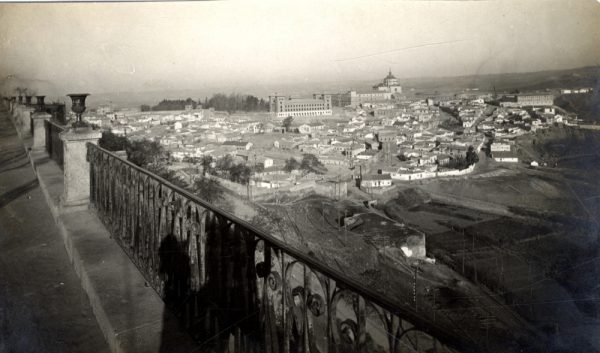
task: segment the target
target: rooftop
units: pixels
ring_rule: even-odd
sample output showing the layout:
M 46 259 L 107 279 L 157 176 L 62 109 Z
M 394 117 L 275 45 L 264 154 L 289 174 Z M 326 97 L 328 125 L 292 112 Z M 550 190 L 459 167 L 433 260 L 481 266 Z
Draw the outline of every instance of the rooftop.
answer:
M 323 104 L 324 102 L 325 101 L 321 99 L 303 98 L 292 98 L 290 97 L 286 102 L 285 100 L 286 103 L 309 104 Z
M 391 175 L 389 174 L 366 174 L 368 175 L 363 175 L 363 180 L 391 180 Z

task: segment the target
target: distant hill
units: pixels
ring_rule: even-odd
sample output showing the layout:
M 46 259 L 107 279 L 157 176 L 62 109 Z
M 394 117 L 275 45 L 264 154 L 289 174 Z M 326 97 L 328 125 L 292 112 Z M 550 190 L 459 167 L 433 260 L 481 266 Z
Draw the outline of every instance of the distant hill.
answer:
M 533 91 L 554 90 L 562 88 L 595 87 L 599 86 L 600 70 L 600 66 L 571 69 L 522 73 L 489 74 L 485 75 L 473 75 L 465 76 L 429 78 L 418 78 L 400 79 L 401 84 L 407 88 L 414 88 L 417 90 L 424 90 L 444 92 L 457 92 L 468 88 L 470 89 L 477 88 L 482 91 L 492 92 L 494 88 L 499 92 L 508 92 L 513 90 L 528 91 Z
M 600 121 L 600 92 L 596 89 L 595 92 L 586 94 L 567 94 L 558 96 L 555 100 L 556 105 L 570 112 L 576 113 L 578 117 L 586 121 Z
M 562 88 L 599 87 L 600 67 L 586 67 L 574 69 L 520 73 L 493 74 L 445 77 L 399 78 L 400 83 L 407 95 L 415 94 L 420 95 L 443 94 L 456 93 L 475 88 L 483 92 L 493 92 L 494 86 L 498 93 L 509 92 L 517 89 L 521 91 L 533 91 L 556 90 Z M 350 90 L 370 90 L 372 86 L 378 82 L 380 78 L 373 78 L 373 80 L 348 80 L 333 82 L 290 82 L 273 85 L 246 85 L 242 86 L 193 89 L 145 92 L 129 92 L 97 94 L 97 100 L 110 100 L 114 102 L 124 102 L 128 100 L 137 104 L 151 103 L 159 98 L 183 99 L 190 97 L 194 99 L 201 98 L 220 92 L 242 92 L 264 98 L 275 92 L 286 95 L 305 96 L 316 92 L 337 93 L 346 92 Z
M 407 95 L 424 95 L 457 93 L 469 89 L 477 89 L 482 92 L 493 92 L 494 86 L 498 93 L 509 92 L 517 89 L 521 91 L 534 91 L 555 90 L 561 88 L 596 87 L 600 92 L 600 66 L 570 69 L 521 73 L 490 74 L 446 77 L 399 78 L 400 84 Z M 382 77 L 374 77 L 368 80 L 344 80 L 329 82 L 310 82 L 302 81 L 271 84 L 246 84 L 211 87 L 199 83 L 198 88 L 193 88 L 146 91 L 112 92 L 91 92 L 88 102 L 91 108 L 110 102 L 118 106 L 138 106 L 142 104 L 152 104 L 163 99 L 182 99 L 191 98 L 196 100 L 211 96 L 216 93 L 240 93 L 249 94 L 262 98 L 266 98 L 274 92 L 281 94 L 302 96 L 318 92 L 335 93 L 346 92 L 350 90 L 370 90 L 372 86 L 380 81 Z M 64 100 L 65 96 L 48 82 L 39 80 L 18 79 L 14 77 L 8 77 L 0 80 L 0 92 L 12 91 L 17 86 L 34 87 L 34 91 L 43 92 L 49 96 L 56 92 L 57 96 Z

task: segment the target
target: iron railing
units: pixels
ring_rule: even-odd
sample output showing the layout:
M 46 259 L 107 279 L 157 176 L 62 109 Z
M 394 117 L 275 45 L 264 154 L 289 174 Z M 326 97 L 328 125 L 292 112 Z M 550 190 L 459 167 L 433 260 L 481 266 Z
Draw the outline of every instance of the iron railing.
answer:
M 62 126 L 55 122 L 49 119 L 44 121 L 45 131 L 46 136 L 45 141 L 45 147 L 47 152 L 51 159 L 57 163 L 62 170 L 63 167 L 63 156 L 64 152 L 63 147 L 63 143 L 59 136 L 60 133 L 64 131 L 67 127 Z
M 202 351 L 266 352 L 270 353 L 309 352 L 451 352 L 467 349 L 434 326 L 428 325 L 414 312 L 406 312 L 391 296 L 385 296 L 262 231 L 196 196 L 94 144 L 88 143 L 88 158 L 90 165 L 90 204 L 114 238 L 143 274 L 148 282 L 173 310 L 178 313 L 182 323 L 198 341 Z

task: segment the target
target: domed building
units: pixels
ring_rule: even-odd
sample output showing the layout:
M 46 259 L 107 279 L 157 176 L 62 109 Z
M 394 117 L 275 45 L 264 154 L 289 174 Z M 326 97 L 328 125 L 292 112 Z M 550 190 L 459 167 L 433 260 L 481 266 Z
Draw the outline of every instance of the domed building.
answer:
M 402 87 L 398 84 L 398 80 L 392 73 L 390 68 L 387 76 L 382 81 L 382 82 L 372 87 L 372 89 L 367 91 L 358 91 L 352 90 L 345 93 L 341 93 L 334 96 L 336 106 L 347 107 L 355 107 L 364 105 L 383 104 L 392 104 L 395 100 L 399 99 L 402 92 Z
M 398 82 L 397 78 L 392 74 L 391 69 L 390 69 L 388 74 L 382 81 L 382 82 L 374 86 L 373 85 L 373 90 L 388 92 L 393 93 L 401 93 L 402 89 Z

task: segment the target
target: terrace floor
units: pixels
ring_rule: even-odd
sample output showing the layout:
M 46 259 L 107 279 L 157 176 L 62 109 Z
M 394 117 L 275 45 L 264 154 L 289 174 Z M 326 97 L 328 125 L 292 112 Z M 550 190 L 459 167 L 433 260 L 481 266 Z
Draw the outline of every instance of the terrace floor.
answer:
M 109 348 L 94 316 L 87 296 L 67 254 L 61 235 L 46 202 L 25 150 L 6 111 L 0 111 L 0 352 L 91 352 L 98 353 L 109 352 Z

